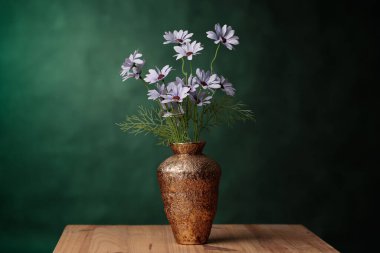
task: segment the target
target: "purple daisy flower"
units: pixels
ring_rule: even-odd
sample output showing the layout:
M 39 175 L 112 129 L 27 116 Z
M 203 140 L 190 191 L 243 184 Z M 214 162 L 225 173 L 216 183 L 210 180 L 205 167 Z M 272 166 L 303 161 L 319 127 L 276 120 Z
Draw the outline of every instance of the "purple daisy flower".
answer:
M 204 49 L 203 48 L 201 44 L 202 43 L 198 43 L 195 41 L 191 42 L 193 43 L 187 42 L 180 46 L 175 46 L 174 49 L 177 53 L 177 54 L 173 56 L 177 57 L 176 60 L 177 60 L 183 57 L 187 57 L 187 60 L 192 60 L 193 55 L 201 54 L 198 52 Z
M 228 96 L 234 96 L 235 92 L 235 89 L 229 81 L 222 76 L 220 76 L 219 81 L 221 88 Z
M 180 116 L 184 114 L 185 113 L 181 105 L 182 104 L 176 103 L 171 103 L 170 107 L 169 105 L 170 111 L 164 111 L 164 112 L 162 116 L 163 117 L 165 118 L 170 117 Z M 161 104 L 164 106 L 167 104 Z
M 205 89 L 217 89 L 221 87 L 217 76 L 216 74 L 211 75 L 211 72 L 209 71 L 205 72 L 205 71 L 198 68 L 196 70 L 196 76 L 197 74 L 196 80 L 197 80 L 196 82 Z
M 193 93 L 190 95 L 190 99 L 198 106 L 203 106 L 211 103 L 212 96 L 209 96 L 206 92 L 202 92 L 199 94 Z
M 178 78 L 177 77 L 176 82 L 168 83 L 168 93 L 162 97 L 165 99 L 160 103 L 169 103 L 174 102 L 179 103 L 183 102 L 184 97 L 185 98 L 189 95 L 188 91 L 189 93 L 190 88 L 183 85 L 183 83 L 182 79 Z
M 188 82 L 187 87 L 191 88 L 190 89 L 189 92 L 191 93 L 196 92 L 196 90 L 199 86 L 199 84 L 197 82 L 197 78 L 194 76 L 190 75 L 188 79 Z
M 239 43 L 239 38 L 238 36 L 234 36 L 235 31 L 233 30 L 231 26 L 223 25 L 225 26 L 221 27 L 220 24 L 216 24 L 215 27 L 215 32 L 213 31 L 209 31 L 206 33 L 208 38 L 213 39 L 215 44 L 221 43 L 231 50 L 233 49 L 233 45 L 238 45 Z
M 180 84 L 183 86 L 185 86 L 185 84 L 183 80 L 184 79 L 182 79 L 178 77 L 175 78 L 177 79 L 173 82 L 168 83 L 167 87 L 167 91 L 169 92 L 173 90 L 174 88 Z
M 159 98 L 163 98 L 163 94 L 164 96 L 167 92 L 165 85 L 165 84 L 160 85 L 158 84 L 157 83 L 157 88 L 152 90 L 148 90 L 148 99 L 151 100 L 157 100 Z
M 163 117 L 165 118 L 174 116 L 175 114 L 171 112 L 167 111 L 165 111 L 162 116 Z
M 169 67 L 169 65 L 165 65 L 160 71 L 160 69 L 156 67 L 156 70 L 152 69 L 149 69 L 149 75 L 148 73 L 144 79 L 144 81 L 145 81 L 151 84 L 154 83 L 156 83 L 164 79 L 170 72 L 172 68 L 173 67 Z
M 177 44 L 181 44 L 181 45 L 187 42 L 190 42 L 190 39 L 193 35 L 193 33 L 188 33 L 188 31 L 179 30 L 179 31 L 174 30 L 174 32 L 165 32 L 165 34 L 163 36 L 166 41 L 162 44 L 168 44 L 172 43 Z
M 124 62 L 121 66 L 121 70 L 120 75 L 121 76 L 123 81 L 128 80 L 126 79 L 133 78 L 137 79 L 141 78 L 142 68 L 144 65 L 144 60 L 140 59 L 142 56 L 141 52 L 140 54 L 136 49 L 136 51 L 127 58 L 126 58 Z
M 142 69 L 144 65 L 135 65 L 137 66 L 133 66 L 122 78 L 122 81 L 124 81 L 130 78 L 140 79 L 141 78 L 142 70 Z

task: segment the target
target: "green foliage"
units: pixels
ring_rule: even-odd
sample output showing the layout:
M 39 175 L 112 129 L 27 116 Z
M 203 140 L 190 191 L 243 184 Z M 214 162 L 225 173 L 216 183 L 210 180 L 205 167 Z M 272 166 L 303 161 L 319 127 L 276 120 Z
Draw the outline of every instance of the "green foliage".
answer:
M 151 134 L 159 138 L 159 144 L 163 145 L 167 145 L 171 143 L 178 142 L 186 142 L 190 140 L 183 131 L 179 131 L 179 124 L 178 117 L 164 118 L 162 114 L 161 110 L 153 108 L 148 108 L 140 106 L 136 115 L 127 116 L 126 121 L 116 124 L 120 127 L 122 131 L 127 132 L 134 134 Z
M 236 102 L 233 98 L 229 97 L 223 97 L 218 99 L 214 99 L 212 103 L 205 108 L 205 114 L 204 112 L 205 120 L 205 124 L 201 129 L 208 129 L 215 126 L 225 124 L 230 127 L 238 121 L 249 121 L 255 119 L 253 113 L 244 103 Z
M 121 129 L 122 131 L 134 134 L 151 134 L 159 138 L 159 144 L 164 145 L 181 142 L 198 141 L 203 130 L 208 130 L 215 126 L 225 124 L 229 126 L 238 121 L 255 120 L 251 110 L 247 109 L 245 105 L 239 102 L 235 102 L 233 98 L 228 97 L 224 97 L 220 99 L 216 99 L 209 105 L 205 106 L 200 109 L 196 106 L 191 107 L 187 114 L 180 116 L 175 116 L 164 118 L 160 109 L 148 108 L 140 106 L 136 115 L 127 116 L 125 121 L 117 124 Z M 193 134 L 193 138 L 190 138 L 191 131 Z M 192 116 L 188 116 L 191 111 Z

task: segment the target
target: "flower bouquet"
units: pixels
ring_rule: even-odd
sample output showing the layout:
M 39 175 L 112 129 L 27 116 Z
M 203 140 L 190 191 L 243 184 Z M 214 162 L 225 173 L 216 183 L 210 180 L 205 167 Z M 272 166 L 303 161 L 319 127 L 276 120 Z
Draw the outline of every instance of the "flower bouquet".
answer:
M 167 32 L 163 35 L 165 44 L 174 44 L 175 58 L 181 62 L 179 75 L 174 78 L 168 78 L 174 70 L 169 64 L 161 68 L 150 69 L 143 78 L 145 61 L 137 50 L 126 59 L 121 67 L 121 74 L 123 81 L 133 78 L 143 82 L 147 90 L 148 99 L 154 101 L 152 107 L 140 107 L 136 115 L 128 116 L 123 123 L 118 124 L 123 131 L 137 134 L 142 133 L 150 133 L 158 137 L 160 144 L 168 145 L 172 148 L 174 155 L 162 162 L 157 171 L 157 175 L 166 215 L 171 225 L 176 241 L 181 244 L 202 244 L 207 242 L 217 207 L 218 189 L 221 173 L 219 164 L 202 153 L 205 142 L 200 141 L 202 131 L 223 123 L 230 124 L 238 120 L 253 120 L 252 111 L 245 108 L 244 104 L 233 101 L 236 89 L 224 76 L 214 72 L 214 64 L 221 46 L 231 50 L 239 44 L 239 40 L 231 26 L 215 24 L 215 31 L 208 31 L 206 36 L 216 43 L 215 53 L 210 62 L 210 69 L 206 71 L 200 68 L 193 69 L 192 60 L 199 55 L 204 48 L 200 42 L 190 40 L 194 34 L 183 30 Z
M 140 107 L 136 115 L 128 116 L 123 123 L 118 124 L 123 131 L 137 134 L 142 133 L 150 133 L 158 137 L 160 144 L 168 145 L 172 143 L 199 142 L 202 131 L 223 123 L 230 124 L 238 120 L 253 120 L 252 111 L 245 108 L 244 104 L 237 102 L 230 98 L 235 95 L 235 88 L 224 76 L 214 72 L 214 64 L 221 45 L 232 51 L 234 46 L 239 44 L 239 40 L 231 26 L 215 24 L 215 31 L 207 31 L 207 37 L 213 40 L 216 45 L 215 53 L 210 63 L 210 69 L 206 71 L 199 68 L 193 69 L 192 60 L 201 53 L 204 48 L 200 42 L 192 41 L 193 33 L 182 30 L 171 32 L 165 32 L 163 44 L 174 44 L 175 58 L 181 61 L 181 73 L 170 80 L 169 77 L 174 68 L 168 65 L 161 68 L 149 69 L 147 74 L 143 78 L 143 71 L 145 63 L 140 52 L 136 51 L 127 58 L 122 65 L 120 74 L 123 81 L 133 78 L 142 81 L 147 89 L 148 99 L 156 102 L 154 107 Z

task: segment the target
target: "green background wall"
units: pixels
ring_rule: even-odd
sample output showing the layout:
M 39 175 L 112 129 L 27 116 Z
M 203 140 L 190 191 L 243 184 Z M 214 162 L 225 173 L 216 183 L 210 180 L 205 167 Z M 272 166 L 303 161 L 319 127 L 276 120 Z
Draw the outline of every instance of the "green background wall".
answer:
M 375 96 L 370 90 L 371 84 L 376 84 L 375 65 L 379 55 L 375 39 L 379 34 L 375 27 L 375 1 L 352 3 L 345 1 L 169 1 L 117 1 L 8 1 L 0 0 L 0 252 L 52 252 L 65 224 L 161 224 L 166 223 L 155 174 L 156 167 L 170 154 L 169 148 L 156 146 L 154 137 L 126 135 L 115 124 L 136 111 L 139 104 L 146 103 L 145 88 L 137 81 L 121 83 L 118 70 L 124 58 L 135 49 L 142 51 L 150 67 L 170 64 L 179 69 L 170 46 L 162 45 L 164 30 L 188 29 L 195 33 L 195 39 L 202 41 L 207 51 L 195 58 L 194 64 L 206 67 L 215 46 L 204 35 L 217 22 L 233 25 L 242 43 L 233 52 L 222 49 L 215 68 L 230 79 L 238 89 L 237 98 L 247 103 L 255 112 L 257 122 L 237 124 L 235 128 L 219 127 L 204 136 L 208 143 L 205 151 L 223 166 L 219 209 L 215 223 L 302 223 L 342 252 L 357 252 L 369 236 L 362 232 L 368 227 L 375 212 L 373 208 L 374 186 L 375 117 L 374 110 Z

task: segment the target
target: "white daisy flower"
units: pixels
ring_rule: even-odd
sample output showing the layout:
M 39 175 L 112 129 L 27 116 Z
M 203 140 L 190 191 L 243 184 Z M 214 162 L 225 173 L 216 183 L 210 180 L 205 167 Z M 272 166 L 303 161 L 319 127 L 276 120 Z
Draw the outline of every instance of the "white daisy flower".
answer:
M 176 81 L 174 82 L 170 82 L 167 86 L 167 91 L 169 92 L 174 89 L 173 88 L 179 84 L 180 84 L 183 86 L 189 87 L 190 88 L 189 92 L 195 92 L 199 85 L 195 76 L 190 75 L 188 78 L 188 82 L 186 86 L 184 79 L 182 79 L 178 77 L 176 77 Z
M 170 107 L 171 108 L 165 111 L 164 110 L 162 117 L 166 118 L 169 117 L 177 117 L 183 115 L 185 113 L 181 105 L 182 104 L 176 103 L 171 103 Z M 165 106 L 165 104 L 161 104 L 164 106 Z
M 172 43 L 177 44 L 181 44 L 181 45 L 187 42 L 190 42 L 190 39 L 193 35 L 193 33 L 188 33 L 188 31 L 179 30 L 179 31 L 174 30 L 174 32 L 165 32 L 165 34 L 163 36 L 166 41 L 162 44 L 168 44 Z
M 160 69 L 156 67 L 156 70 L 152 69 L 149 69 L 149 75 L 148 73 L 144 79 L 144 81 L 145 81 L 151 84 L 154 83 L 156 83 L 164 79 L 170 72 L 172 68 L 173 67 L 169 67 L 169 65 L 165 65 L 160 71 Z
M 127 58 L 126 58 L 124 62 L 121 66 L 121 70 L 120 75 L 121 76 L 123 81 L 128 80 L 126 79 L 132 78 L 139 79 L 141 76 L 142 68 L 144 65 L 144 60 L 140 59 L 142 56 L 141 52 L 140 54 L 136 49 L 136 51 Z
M 162 117 L 166 118 L 174 116 L 176 114 L 171 113 L 173 112 L 165 111 L 162 116 Z
M 192 76 L 191 73 L 188 79 L 188 85 L 186 86 L 190 88 L 189 92 L 191 93 L 196 92 L 196 90 L 199 86 L 199 84 L 197 82 L 197 78 L 194 76 Z
M 143 65 L 138 65 L 134 66 L 127 72 L 122 77 L 122 81 L 125 81 L 130 78 L 141 79 L 142 69 L 144 65 L 142 64 Z
M 235 89 L 229 81 L 222 76 L 220 76 L 219 81 L 221 88 L 228 96 L 234 96 L 235 92 Z
M 204 92 L 199 93 L 201 94 L 193 93 L 190 96 L 191 101 L 197 105 L 198 106 L 203 106 L 211 103 L 212 96 L 210 96 Z
M 167 91 L 169 92 L 173 90 L 175 87 L 176 86 L 179 84 L 182 84 L 180 85 L 185 86 L 185 84 L 183 80 L 184 79 L 182 79 L 178 77 L 175 78 L 177 79 L 173 82 L 168 83 L 167 87 Z
M 196 70 L 197 79 L 197 83 L 202 87 L 205 89 L 217 89 L 221 87 L 219 81 L 219 80 L 216 74 L 211 75 L 211 72 L 209 71 L 205 72 L 205 71 L 198 68 Z
M 239 43 L 239 38 L 238 36 L 234 36 L 235 31 L 234 30 L 233 31 L 231 26 L 223 25 L 225 26 L 221 27 L 220 24 L 216 24 L 215 27 L 215 32 L 213 31 L 209 31 L 206 33 L 208 38 L 213 39 L 215 44 L 221 43 L 231 50 L 233 49 L 233 45 L 238 45 Z
M 163 95 L 164 99 L 161 103 L 168 103 L 175 102 L 179 103 L 183 102 L 183 99 L 187 97 L 190 94 L 188 93 L 190 89 L 191 88 L 184 86 L 183 87 L 183 83 L 182 79 L 178 78 L 177 77 L 176 81 L 168 84 L 168 91 L 169 89 L 170 86 L 170 92 L 169 90 L 167 94 L 168 95 Z
M 151 100 L 157 100 L 159 98 L 163 98 L 162 96 L 166 94 L 166 89 L 165 84 L 159 85 L 158 83 L 156 86 L 156 89 L 150 90 L 148 90 L 148 99 Z
M 174 49 L 178 54 L 174 55 L 178 58 L 175 59 L 177 60 L 183 57 L 187 57 L 187 60 L 192 60 L 193 55 L 195 55 L 199 54 L 199 51 L 203 50 L 203 48 L 201 44 L 196 42 L 197 41 L 193 41 L 192 43 L 187 42 L 184 44 L 180 46 L 175 46 Z

